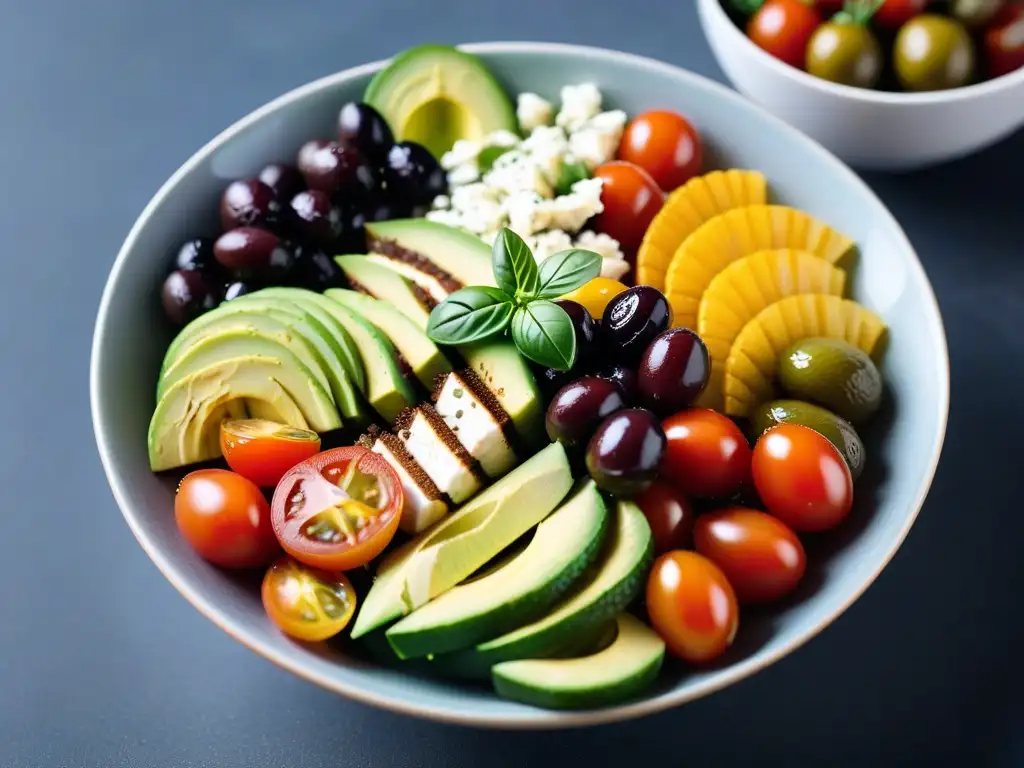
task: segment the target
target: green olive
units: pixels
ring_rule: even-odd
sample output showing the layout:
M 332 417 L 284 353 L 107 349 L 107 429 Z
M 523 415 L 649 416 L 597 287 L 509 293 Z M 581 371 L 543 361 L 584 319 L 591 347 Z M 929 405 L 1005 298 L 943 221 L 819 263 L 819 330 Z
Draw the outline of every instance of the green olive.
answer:
M 854 424 L 863 423 L 879 406 L 883 393 L 883 384 L 880 372 L 869 356 L 860 349 L 842 340 L 833 338 L 805 338 L 791 345 L 780 357 L 776 374 L 782 387 L 791 397 L 821 405 Z
M 975 65 L 975 55 L 972 40 L 962 24 L 953 19 L 933 14 L 922 14 L 906 22 L 900 29 L 895 40 L 894 61 L 896 74 L 904 88 L 909 91 L 932 91 L 960 87 L 971 81 Z
M 883 65 L 882 51 L 871 30 L 861 24 L 830 21 L 820 26 L 809 40 L 806 57 L 806 66 L 808 73 L 826 80 L 855 87 L 872 88 L 877 84 Z
M 952 16 L 970 28 L 979 29 L 987 26 L 1005 5 L 1005 0 L 952 0 L 950 6 L 950 12 Z
M 758 407 L 750 417 L 750 435 L 754 442 L 769 428 L 784 423 L 790 423 L 808 427 L 823 435 L 841 452 L 849 467 L 855 481 L 861 473 L 865 462 L 865 448 L 854 427 L 845 420 L 824 408 L 802 401 L 781 399 L 765 403 Z

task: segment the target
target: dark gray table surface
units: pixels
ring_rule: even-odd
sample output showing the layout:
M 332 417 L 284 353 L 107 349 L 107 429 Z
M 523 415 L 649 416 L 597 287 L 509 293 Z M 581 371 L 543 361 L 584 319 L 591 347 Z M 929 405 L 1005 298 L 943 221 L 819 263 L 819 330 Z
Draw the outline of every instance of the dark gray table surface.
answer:
M 651 55 L 722 80 L 698 26 L 691 0 L 562 0 L 396 2 L 176 0 L 172 2 L 34 0 L 6 5 L 0 17 L 0 244 L 0 386 L 4 434 L 0 459 L 3 559 L 0 580 L 0 766 L 216 766 L 220 767 L 613 765 L 651 754 L 655 765 L 1007 765 L 1024 763 L 1022 574 L 1021 428 L 1024 423 L 1024 133 L 969 160 L 914 175 L 866 177 L 905 227 L 926 265 L 944 314 L 951 352 L 953 402 L 945 453 L 929 499 L 906 544 L 876 584 L 834 625 L 800 651 L 751 679 L 678 711 L 623 725 L 563 733 L 497 733 L 436 725 L 372 710 L 319 690 L 253 655 L 205 620 L 172 589 L 136 544 L 116 508 L 99 465 L 89 419 L 87 371 L 93 320 L 106 273 L 129 226 L 164 179 L 199 146 L 240 116 L 280 93 L 313 78 L 428 40 L 531 39 L 588 43 Z

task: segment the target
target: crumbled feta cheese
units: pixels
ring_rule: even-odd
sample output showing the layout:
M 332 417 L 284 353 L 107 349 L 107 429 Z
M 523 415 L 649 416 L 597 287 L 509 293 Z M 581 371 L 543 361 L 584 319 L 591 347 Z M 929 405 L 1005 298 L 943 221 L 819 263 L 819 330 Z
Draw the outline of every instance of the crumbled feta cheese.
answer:
M 551 216 L 542 205 L 544 198 L 530 192 L 519 192 L 508 197 L 504 203 L 509 221 L 509 227 L 522 237 L 526 237 L 547 228 L 550 224 Z
M 480 169 L 475 159 L 457 166 L 448 173 L 448 180 L 450 188 L 474 183 L 480 180 Z
M 450 210 L 433 210 L 427 212 L 425 216 L 427 220 L 457 228 L 463 228 L 463 223 L 461 215 L 458 211 Z
M 594 83 L 581 83 L 583 84 L 566 86 L 561 89 L 561 108 L 556 117 L 556 124 L 568 131 L 574 131 L 601 111 L 602 94 Z
M 559 229 L 553 229 L 539 233 L 533 237 L 527 239 L 538 265 L 551 256 L 572 247 L 572 240 L 567 233 Z
M 607 259 L 624 259 L 624 255 L 617 240 L 604 233 L 597 233 L 588 230 L 580 233 L 575 240 L 575 247 L 595 252 Z
M 592 171 L 598 166 L 613 159 L 622 136 L 627 118 L 626 114 L 621 109 L 602 113 L 587 122 L 569 136 L 569 145 L 571 153 Z
M 451 190 L 451 207 L 456 210 L 467 210 L 474 207 L 480 203 L 499 203 L 500 195 L 492 188 L 485 183 L 479 182 L 461 186 Z
M 484 142 L 486 147 L 514 148 L 521 143 L 520 137 L 511 131 L 500 129 L 493 132 L 487 136 Z
M 512 195 L 522 192 L 528 192 L 551 198 L 553 191 L 550 184 L 541 170 L 525 155 L 520 152 L 513 150 L 507 152 L 496 160 L 493 168 L 484 176 L 484 183 L 505 195 Z
M 521 149 L 528 153 L 535 153 L 539 150 L 544 149 L 562 152 L 568 151 L 568 140 L 566 132 L 560 127 L 554 126 L 542 126 L 537 128 L 522 142 Z
M 602 258 L 601 276 L 616 280 L 620 280 L 630 269 L 629 263 L 623 259 Z
M 451 207 L 451 199 L 446 195 L 437 195 L 432 202 L 432 208 L 436 210 L 443 210 Z
M 596 178 L 582 180 L 574 184 L 570 193 L 541 203 L 541 207 L 550 214 L 552 227 L 572 233 L 579 231 L 591 217 L 603 211 L 601 197 L 602 179 Z
M 554 108 L 552 103 L 534 93 L 526 92 L 518 95 L 516 114 L 521 133 L 528 134 L 537 127 L 549 125 L 554 117 Z
M 442 156 L 440 162 L 441 167 L 447 171 L 451 171 L 460 166 L 470 163 L 475 163 L 479 154 L 485 146 L 483 142 L 466 139 L 457 139 L 451 149 Z

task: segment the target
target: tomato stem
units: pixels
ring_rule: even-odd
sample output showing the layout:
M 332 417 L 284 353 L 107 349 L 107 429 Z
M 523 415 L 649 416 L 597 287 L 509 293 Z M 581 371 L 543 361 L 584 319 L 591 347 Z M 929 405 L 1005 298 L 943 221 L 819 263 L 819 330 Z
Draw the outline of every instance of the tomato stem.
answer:
M 831 19 L 836 24 L 850 24 L 862 26 L 867 25 L 886 0 L 846 0 L 842 9 Z

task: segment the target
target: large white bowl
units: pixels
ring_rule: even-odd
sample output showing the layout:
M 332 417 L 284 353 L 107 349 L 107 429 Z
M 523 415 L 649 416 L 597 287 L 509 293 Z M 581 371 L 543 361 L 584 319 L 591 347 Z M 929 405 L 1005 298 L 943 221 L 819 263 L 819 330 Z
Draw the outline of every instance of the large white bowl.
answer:
M 875 91 L 836 84 L 810 75 L 784 63 L 757 47 L 728 17 L 719 0 L 697 0 L 701 25 L 720 66 L 738 90 L 813 138 L 856 168 L 883 170 L 912 170 L 963 157 L 1005 138 L 1024 125 L 1024 68 L 993 80 L 961 88 L 925 93 L 899 93 Z
M 807 641 L 844 611 L 876 577 L 902 543 L 926 496 L 941 450 L 948 408 L 948 365 L 945 338 L 935 298 L 916 254 L 891 214 L 859 178 L 818 145 L 721 85 L 657 61 L 599 49 L 535 43 L 496 43 L 466 47 L 481 55 L 511 92 L 534 91 L 556 99 L 560 85 L 593 80 L 601 86 L 608 103 L 634 113 L 659 106 L 688 114 L 704 136 L 712 163 L 758 169 L 768 176 L 773 200 L 804 208 L 854 237 L 860 248 L 859 266 L 851 275 L 853 295 L 881 314 L 892 329 L 884 372 L 889 387 L 888 408 L 865 438 L 871 462 L 858 484 L 856 509 L 841 530 L 809 542 L 809 571 L 798 594 L 770 611 L 744 612 L 736 644 L 717 665 L 691 669 L 671 663 L 643 699 L 594 712 L 561 713 L 536 709 L 496 698 L 490 691 L 416 677 L 399 670 L 381 667 L 352 654 L 345 642 L 306 646 L 286 639 L 265 617 L 255 583 L 221 571 L 199 558 L 177 532 L 173 514 L 174 480 L 155 476 L 148 468 L 146 437 L 160 361 L 171 335 L 160 310 L 159 291 L 172 249 L 184 239 L 215 225 L 218 198 L 228 180 L 253 174 L 267 161 L 292 158 L 306 139 L 332 135 L 340 104 L 359 97 L 380 62 L 335 74 L 292 91 L 239 121 L 190 158 L 151 199 L 128 235 L 109 276 L 97 318 L 91 364 L 91 406 L 99 452 L 114 495 L 135 536 L 162 572 L 198 610 L 246 646 L 306 679 L 352 698 L 396 711 L 453 722 L 500 727 L 552 727 L 600 723 L 655 712 L 703 696 L 764 668 Z

